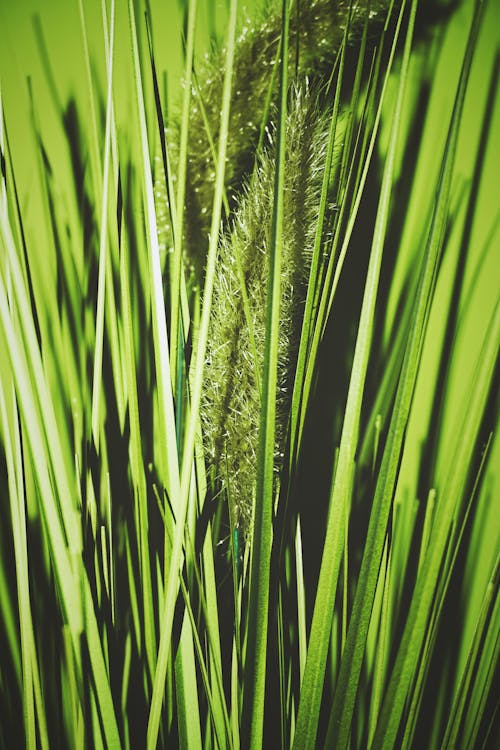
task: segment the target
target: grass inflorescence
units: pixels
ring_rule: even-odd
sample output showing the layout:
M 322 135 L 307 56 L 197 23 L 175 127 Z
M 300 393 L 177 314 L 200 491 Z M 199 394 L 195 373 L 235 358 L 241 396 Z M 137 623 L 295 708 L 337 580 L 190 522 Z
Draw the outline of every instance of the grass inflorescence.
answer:
M 212 308 L 211 333 L 207 355 L 205 386 L 201 412 L 202 426 L 209 462 L 214 465 L 217 476 L 225 482 L 235 524 L 246 535 L 251 530 L 257 460 L 262 371 L 264 356 L 266 297 L 269 272 L 270 233 L 274 186 L 275 134 L 269 130 L 269 141 L 253 175 L 237 207 L 232 228 L 223 238 L 219 250 L 218 270 Z M 313 249 L 326 144 L 326 126 L 314 96 L 306 89 L 292 92 L 293 99 L 287 116 L 285 167 L 287 178 L 284 190 L 280 326 L 278 360 L 278 376 L 275 471 L 279 474 L 283 461 L 294 371 L 307 282 Z

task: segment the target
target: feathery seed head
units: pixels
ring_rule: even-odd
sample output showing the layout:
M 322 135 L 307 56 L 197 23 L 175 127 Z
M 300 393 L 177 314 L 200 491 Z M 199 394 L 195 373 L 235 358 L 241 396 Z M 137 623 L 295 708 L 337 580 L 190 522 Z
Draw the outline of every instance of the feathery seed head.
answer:
M 205 443 L 209 459 L 217 468 L 217 474 L 230 483 L 229 493 L 233 523 L 248 536 L 251 532 L 252 513 L 256 471 L 260 408 L 259 378 L 264 362 L 265 317 L 275 166 L 275 148 L 270 146 L 260 158 L 256 178 L 246 186 L 237 205 L 232 229 L 226 233 L 220 245 L 219 264 L 214 290 L 211 325 L 206 364 L 206 376 L 201 415 Z M 302 310 L 315 231 L 325 155 L 326 133 L 325 119 L 318 111 L 316 98 L 305 88 L 295 87 L 286 124 L 282 290 L 279 352 L 275 456 L 275 467 L 277 474 L 282 465 Z M 244 278 L 251 320 L 252 331 L 246 321 L 238 264 Z

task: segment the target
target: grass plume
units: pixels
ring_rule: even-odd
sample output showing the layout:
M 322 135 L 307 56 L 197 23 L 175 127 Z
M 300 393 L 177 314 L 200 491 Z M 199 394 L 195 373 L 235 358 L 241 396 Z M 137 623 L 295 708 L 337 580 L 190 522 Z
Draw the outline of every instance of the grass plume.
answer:
M 240 199 L 231 231 L 226 233 L 219 248 L 218 271 L 215 288 L 201 417 L 209 464 L 213 464 L 217 476 L 223 479 L 231 505 L 234 526 L 249 535 L 251 529 L 256 472 L 260 400 L 260 381 L 264 358 L 266 294 L 269 271 L 269 253 L 275 165 L 275 132 L 269 132 L 269 143 L 259 159 L 257 170 Z M 283 462 L 288 418 L 301 319 L 318 215 L 318 204 L 325 158 L 326 128 L 315 97 L 305 88 L 292 91 L 290 110 L 286 120 L 286 138 L 284 204 L 279 351 L 275 461 L 275 473 L 279 474 Z M 247 323 L 241 286 L 243 279 L 249 308 L 251 328 Z

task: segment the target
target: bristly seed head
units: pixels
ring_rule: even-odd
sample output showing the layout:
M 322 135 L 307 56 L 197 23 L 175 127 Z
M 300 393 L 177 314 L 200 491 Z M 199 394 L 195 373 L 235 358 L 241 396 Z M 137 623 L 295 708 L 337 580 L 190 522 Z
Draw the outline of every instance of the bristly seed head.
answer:
M 220 246 L 218 272 L 215 281 L 201 414 L 204 439 L 209 461 L 216 465 L 216 472 L 229 486 L 232 520 L 247 537 L 251 533 L 256 471 L 260 408 L 258 375 L 262 372 L 264 358 L 265 318 L 275 163 L 274 149 L 269 149 L 260 158 L 256 178 L 246 186 L 237 205 L 234 227 L 225 234 Z M 275 452 L 275 471 L 280 472 L 282 463 L 306 283 L 314 240 L 326 145 L 325 121 L 318 111 L 316 99 L 305 89 L 296 88 L 287 118 L 286 133 L 281 309 Z M 244 278 L 253 330 L 247 325 L 236 255 Z M 255 362 L 252 335 L 255 345 Z
M 214 463 L 217 477 L 228 486 L 233 525 L 247 537 L 251 534 L 260 410 L 259 381 L 264 359 L 265 318 L 271 221 L 274 189 L 275 132 L 272 122 L 277 96 L 277 77 L 271 99 L 271 121 L 265 124 L 264 152 L 257 156 L 255 179 L 248 181 L 254 166 L 259 133 L 279 43 L 282 13 L 273 5 L 262 22 L 244 25 L 236 42 L 225 179 L 231 213 L 220 246 L 218 271 L 215 282 L 201 417 L 208 462 Z M 290 67 L 300 63 L 289 102 L 286 126 L 286 138 L 280 329 L 278 367 L 275 460 L 276 475 L 282 466 L 304 300 L 315 231 L 324 166 L 328 124 L 319 106 L 319 92 L 323 89 L 339 49 L 351 4 L 348 0 L 313 0 L 299 4 L 299 17 L 293 12 L 290 27 Z M 214 178 L 223 77 L 223 50 L 205 59 L 204 69 L 197 72 L 201 88 L 195 91 L 189 122 L 189 144 L 183 245 L 186 260 L 197 281 L 202 280 L 209 230 Z M 368 6 L 371 20 L 385 18 L 387 0 L 361 0 L 353 3 L 351 19 L 351 43 L 360 39 Z M 162 246 L 172 245 L 169 224 L 161 223 Z M 240 266 L 250 309 L 244 315 L 244 300 L 236 258 Z

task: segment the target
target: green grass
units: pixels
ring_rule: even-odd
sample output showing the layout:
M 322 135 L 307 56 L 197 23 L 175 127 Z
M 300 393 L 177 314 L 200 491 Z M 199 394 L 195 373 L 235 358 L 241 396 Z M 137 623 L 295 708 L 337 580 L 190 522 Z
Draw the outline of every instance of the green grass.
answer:
M 499 578 L 500 528 L 498 410 L 500 330 L 499 231 L 495 150 L 500 131 L 498 9 L 494 2 L 463 2 L 430 22 L 425 0 L 396 4 L 387 23 L 385 2 L 371 3 L 376 17 L 368 21 L 363 4 L 343 8 L 318 0 L 251 9 L 207 0 L 180 4 L 103 1 L 57 11 L 55 2 L 42 5 L 33 58 L 26 35 L 26 11 L 1 9 L 0 96 L 0 576 L 0 747 L 365 748 L 494 748 L 500 741 L 498 690 L 500 609 Z

